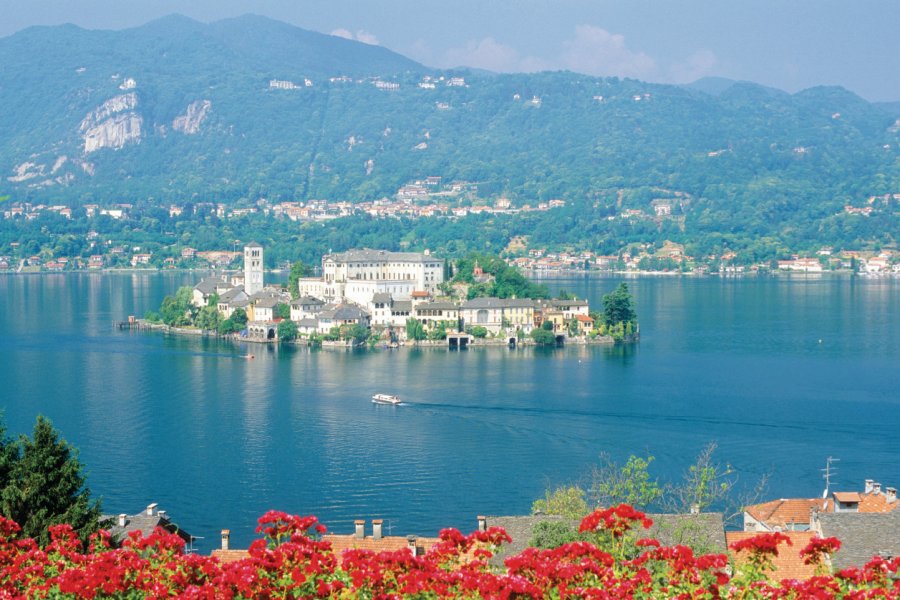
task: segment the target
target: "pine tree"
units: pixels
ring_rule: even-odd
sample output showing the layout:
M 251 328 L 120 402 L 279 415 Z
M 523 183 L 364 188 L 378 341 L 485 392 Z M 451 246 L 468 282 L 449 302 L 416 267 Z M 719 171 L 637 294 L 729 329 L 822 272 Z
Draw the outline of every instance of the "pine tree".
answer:
M 91 502 L 90 491 L 86 486 L 81 464 L 74 449 L 63 439 L 46 418 L 39 416 L 35 425 L 32 438 L 22 435 L 18 443 L 18 456 L 10 468 L 9 479 L 0 496 L 0 513 L 16 521 L 21 527 L 24 535 L 35 539 L 42 546 L 49 542 L 48 526 L 57 524 L 68 523 L 76 530 L 83 541 L 100 528 L 101 511 L 99 501 Z
M 0 420 L 0 492 L 6 488 L 10 479 L 11 471 L 18 457 L 18 449 L 16 445 L 9 440 L 6 434 L 6 428 L 4 423 Z

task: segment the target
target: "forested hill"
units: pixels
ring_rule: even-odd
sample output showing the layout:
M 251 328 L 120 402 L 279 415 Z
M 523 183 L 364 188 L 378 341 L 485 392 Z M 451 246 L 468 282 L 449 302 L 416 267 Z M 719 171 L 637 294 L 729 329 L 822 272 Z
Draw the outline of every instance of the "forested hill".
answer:
M 653 199 L 678 198 L 671 209 L 715 228 L 790 218 L 820 219 L 875 194 L 900 192 L 900 127 L 891 105 L 876 106 L 841 88 L 814 88 L 793 95 L 752 84 L 718 80 L 694 86 L 670 86 L 562 72 L 508 75 L 433 70 L 385 49 L 305 30 L 253 15 L 206 25 L 175 15 L 126 31 L 90 31 L 71 26 L 31 28 L 0 40 L 0 196 L 48 202 L 216 200 L 366 200 L 395 195 L 401 185 L 430 176 L 475 183 L 480 198 L 508 197 L 514 205 L 559 198 L 578 208 L 616 213 L 630 208 L 653 212 Z

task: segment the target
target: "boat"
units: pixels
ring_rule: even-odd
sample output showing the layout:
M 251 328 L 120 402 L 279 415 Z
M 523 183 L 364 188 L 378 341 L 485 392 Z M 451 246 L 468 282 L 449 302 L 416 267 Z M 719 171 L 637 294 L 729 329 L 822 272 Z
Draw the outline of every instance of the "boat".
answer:
M 399 397 L 395 395 L 383 394 L 379 393 L 372 396 L 372 402 L 377 404 L 398 405 L 402 402 Z

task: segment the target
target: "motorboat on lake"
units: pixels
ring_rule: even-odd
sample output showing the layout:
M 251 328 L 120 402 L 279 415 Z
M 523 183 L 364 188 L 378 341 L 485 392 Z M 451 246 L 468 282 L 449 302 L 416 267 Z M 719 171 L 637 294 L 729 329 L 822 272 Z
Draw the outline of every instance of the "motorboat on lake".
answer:
M 372 396 L 372 402 L 378 404 L 395 405 L 399 405 L 401 402 L 399 396 L 379 393 Z

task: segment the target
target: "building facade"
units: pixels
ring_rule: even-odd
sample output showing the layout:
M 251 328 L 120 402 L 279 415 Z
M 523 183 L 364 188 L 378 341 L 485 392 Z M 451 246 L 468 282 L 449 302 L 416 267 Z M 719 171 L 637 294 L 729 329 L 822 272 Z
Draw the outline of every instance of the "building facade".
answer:
M 325 255 L 322 260 L 322 278 L 312 279 L 301 279 L 299 283 L 299 294 L 317 297 L 333 303 L 346 299 L 362 306 L 368 305 L 376 294 L 388 294 L 395 300 L 410 300 L 416 292 L 434 293 L 443 282 L 444 260 L 422 253 L 390 252 L 382 250 L 363 249 Z

